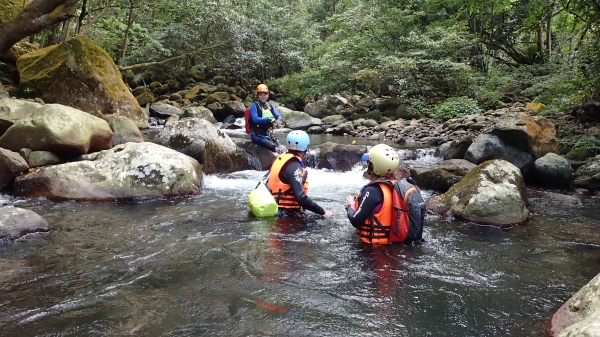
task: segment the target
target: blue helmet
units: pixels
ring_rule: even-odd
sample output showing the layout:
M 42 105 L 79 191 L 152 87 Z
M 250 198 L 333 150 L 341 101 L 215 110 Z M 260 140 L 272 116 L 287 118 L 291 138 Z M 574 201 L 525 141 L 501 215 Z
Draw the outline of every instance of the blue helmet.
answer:
M 303 131 L 293 131 L 288 134 L 286 138 L 287 148 L 289 150 L 306 151 L 310 141 L 309 137 L 307 133 Z

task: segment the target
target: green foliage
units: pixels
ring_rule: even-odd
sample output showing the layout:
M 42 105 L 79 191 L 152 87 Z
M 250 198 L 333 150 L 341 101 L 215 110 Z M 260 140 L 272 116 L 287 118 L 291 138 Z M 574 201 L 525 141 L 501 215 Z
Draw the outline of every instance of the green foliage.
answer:
M 566 156 L 568 159 L 575 160 L 583 160 L 587 158 L 596 156 L 596 155 L 600 154 L 600 140 L 593 136 L 584 136 L 579 139 L 568 152 Z
M 453 97 L 448 99 L 441 103 L 434 106 L 431 111 L 431 117 L 436 118 L 440 118 L 444 120 L 447 120 L 458 116 L 462 116 L 470 114 L 476 114 L 480 112 L 480 108 L 478 106 L 476 101 L 470 98 L 462 96 L 464 97 Z

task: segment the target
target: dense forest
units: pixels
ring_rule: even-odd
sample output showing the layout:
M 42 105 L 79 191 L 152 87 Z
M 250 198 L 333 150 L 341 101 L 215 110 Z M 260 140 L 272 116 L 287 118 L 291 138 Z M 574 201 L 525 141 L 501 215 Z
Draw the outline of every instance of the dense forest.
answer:
M 85 35 L 105 49 L 125 75 L 148 73 L 164 83 L 173 78 L 186 86 L 186 79 L 196 73 L 203 77 L 224 76 L 230 83 L 249 90 L 259 82 L 266 82 L 280 102 L 299 110 L 306 104 L 324 95 L 339 92 L 361 92 L 378 96 L 398 97 L 410 107 L 415 115 L 446 118 L 458 114 L 496 108 L 504 102 L 520 101 L 541 103 L 541 114 L 568 114 L 576 107 L 594 102 L 600 94 L 600 1 L 594 0 L 306 0 L 279 1 L 275 0 L 236 1 L 228 0 L 32 0 L 2 0 L 0 4 L 7 8 L 0 17 L 0 54 L 7 52 L 16 42 L 25 39 L 42 47 L 62 42 L 78 35 Z M 0 65 L 0 82 L 11 84 L 11 63 L 4 58 Z

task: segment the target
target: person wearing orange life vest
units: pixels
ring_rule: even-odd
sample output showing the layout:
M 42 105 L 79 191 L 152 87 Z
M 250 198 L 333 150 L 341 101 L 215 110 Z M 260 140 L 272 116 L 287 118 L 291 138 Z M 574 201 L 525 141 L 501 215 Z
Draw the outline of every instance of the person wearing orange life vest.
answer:
M 270 189 L 273 196 L 277 201 L 279 209 L 278 216 L 282 217 L 291 216 L 303 216 L 303 209 L 309 210 L 320 215 L 330 216 L 334 213 L 324 209 L 308 197 L 308 179 L 306 167 L 302 159 L 305 154 L 310 141 L 308 134 L 303 131 L 291 131 L 286 138 L 286 144 L 288 151 L 276 158 L 271 167 L 267 185 Z
M 276 148 L 278 141 L 271 135 L 270 131 L 274 125 L 281 125 L 281 117 L 275 107 L 268 102 L 269 94 L 269 88 L 264 84 L 259 84 L 256 90 L 256 94 L 258 101 L 253 102 L 250 107 L 248 124 L 250 122 L 250 134 L 253 142 L 268 149 L 273 152 L 276 152 Z
M 355 198 L 348 196 L 345 203 L 348 218 L 362 241 L 367 243 L 380 244 L 389 244 L 388 237 L 392 222 L 392 214 L 393 206 L 392 195 L 393 191 L 389 185 L 382 183 L 376 183 L 377 180 L 389 180 L 393 185 L 396 179 L 394 173 L 400 164 L 400 159 L 396 151 L 388 145 L 383 144 L 379 144 L 372 147 L 367 154 L 363 155 L 362 159 L 367 161 L 368 165 L 367 170 L 367 174 L 371 181 L 361 189 L 359 195 Z M 379 222 L 382 226 L 377 226 L 375 222 Z

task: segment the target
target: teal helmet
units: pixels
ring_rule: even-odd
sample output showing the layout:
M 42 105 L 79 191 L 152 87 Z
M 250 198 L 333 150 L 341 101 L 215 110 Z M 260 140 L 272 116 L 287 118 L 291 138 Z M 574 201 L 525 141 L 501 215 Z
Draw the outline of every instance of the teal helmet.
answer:
M 287 135 L 286 140 L 287 149 L 290 150 L 302 151 L 306 151 L 310 141 L 309 137 L 307 133 L 303 131 L 292 131 Z

